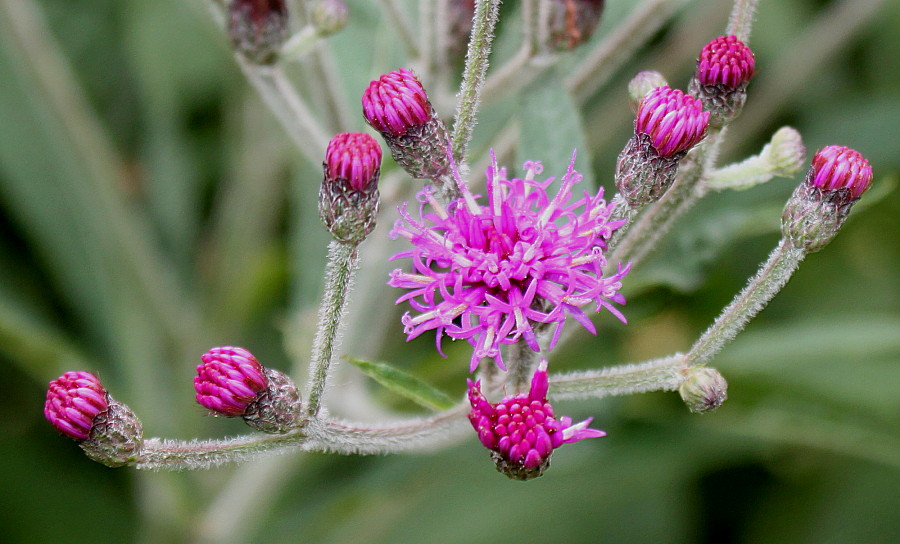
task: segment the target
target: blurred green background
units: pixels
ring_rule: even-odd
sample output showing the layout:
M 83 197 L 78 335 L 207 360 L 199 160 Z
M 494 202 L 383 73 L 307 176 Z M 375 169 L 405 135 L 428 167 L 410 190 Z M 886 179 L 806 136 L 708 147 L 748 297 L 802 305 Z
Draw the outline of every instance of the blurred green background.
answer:
M 756 153 L 780 125 L 797 127 L 811 152 L 829 143 L 852 146 L 872 162 L 876 181 L 832 245 L 808 258 L 782 294 L 713 363 L 730 380 L 729 401 L 713 415 L 691 416 L 673 392 L 560 404 L 559 411 L 577 417 L 591 416 L 610 436 L 562 448 L 545 477 L 523 484 L 496 474 L 486 451 L 473 439 L 441 452 L 375 457 L 288 455 L 197 473 L 143 473 L 93 464 L 41 416 L 46 383 L 68 369 L 94 370 L 117 399 L 127 403 L 143 418 L 146 435 L 185 439 L 243 433 L 238 422 L 209 418 L 193 401 L 191 378 L 200 355 L 213 345 L 246 345 L 267 365 L 285 370 L 304 367 L 328 240 L 315 212 L 320 171 L 303 158 L 245 80 L 202 1 L 196 0 L 0 0 L 0 367 L 6 377 L 0 410 L 0 542 L 240 543 L 245 542 L 682 542 L 799 543 L 900 541 L 900 357 L 898 179 L 900 172 L 900 3 L 886 0 L 762 1 L 751 39 L 758 70 L 744 114 L 733 126 L 722 163 Z M 579 336 L 553 355 L 555 369 L 580 369 L 641 360 L 685 349 L 738 291 L 777 241 L 781 206 L 799 180 L 777 180 L 751 191 L 712 195 L 702 202 L 626 286 L 628 327 L 604 315 L 598 337 Z M 510 117 L 519 145 L 506 163 L 543 158 L 551 176 L 577 145 L 580 167 L 591 181 L 609 186 L 616 156 L 632 129 L 625 85 L 636 70 L 654 69 L 684 88 L 700 47 L 724 29 L 730 1 L 685 1 L 643 47 L 579 96 L 568 95 L 561 82 L 592 46 L 614 31 L 634 3 L 610 0 L 600 29 L 584 50 L 567 55 L 529 86 L 486 105 L 472 147 L 481 156 Z M 357 101 L 368 80 L 405 63 L 395 34 L 381 18 L 380 2 L 354 0 L 349 26 L 315 55 L 288 68 L 329 131 L 364 129 Z M 448 361 L 435 356 L 431 337 L 405 344 L 383 263 L 364 260 L 384 244 L 370 239 L 363 253 L 363 272 L 343 350 L 353 356 L 389 360 L 457 395 L 463 392 L 467 347 L 453 344 Z M 336 375 L 335 411 L 350 414 L 389 408 L 415 412 L 347 367 Z M 500 62 L 518 47 L 516 2 L 505 3 L 495 54 Z M 343 89 L 328 103 L 316 103 L 324 76 Z M 438 111 L 449 120 L 453 111 L 441 100 Z M 397 169 L 388 158 L 384 175 Z M 412 184 L 394 186 L 409 195 Z

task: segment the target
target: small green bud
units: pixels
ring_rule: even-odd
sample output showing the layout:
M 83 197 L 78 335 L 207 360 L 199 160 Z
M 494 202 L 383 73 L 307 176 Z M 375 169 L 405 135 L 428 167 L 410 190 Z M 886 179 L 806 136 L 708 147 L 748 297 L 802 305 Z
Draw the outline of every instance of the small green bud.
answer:
M 707 367 L 691 369 L 679 388 L 679 392 L 683 401 L 693 413 L 707 413 L 715 410 L 724 403 L 727 398 L 727 383 L 723 376 L 715 369 Z

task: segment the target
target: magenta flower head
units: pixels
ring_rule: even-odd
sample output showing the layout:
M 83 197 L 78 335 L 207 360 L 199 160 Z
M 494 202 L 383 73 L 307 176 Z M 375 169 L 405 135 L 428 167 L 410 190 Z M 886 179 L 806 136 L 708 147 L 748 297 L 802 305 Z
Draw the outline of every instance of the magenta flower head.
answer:
M 45 417 L 57 430 L 66 435 L 77 440 L 85 440 L 89 438 L 94 419 L 99 414 L 108 409 L 108 395 L 97 377 L 90 373 L 78 371 L 68 371 L 58 378 L 50 382 L 44 409 Z
M 731 121 L 738 116 L 746 100 L 746 86 L 755 74 L 755 57 L 751 50 L 735 36 L 720 36 L 704 46 L 697 61 L 697 69 L 690 85 L 690 93 L 702 100 L 706 109 L 712 112 L 712 125 L 720 126 Z
M 300 398 L 296 387 L 290 379 L 280 372 L 262 366 L 250 352 L 243 348 L 226 346 L 213 348 L 201 356 L 202 364 L 197 366 L 197 375 L 194 380 L 197 402 L 215 414 L 230 417 L 242 417 L 248 425 L 260 431 L 277 434 L 287 432 L 299 423 Z
M 524 340 L 533 351 L 540 351 L 537 335 L 553 324 L 557 326 L 546 348 L 553 349 L 568 314 L 593 333 L 594 325 L 580 307 L 594 302 L 596 312 L 604 307 L 624 322 L 625 318 L 613 305 L 626 303 L 619 290 L 629 267 L 619 265 L 617 273 L 604 277 L 606 241 L 623 222 L 609 220 L 613 208 L 604 202 L 602 190 L 573 199 L 573 187 L 583 179 L 574 169 L 574 155 L 557 194 L 551 198 L 546 192 L 553 178 L 538 182 L 533 176 L 543 170 L 539 162 L 527 162 L 525 178 L 511 178 L 494 162 L 487 172 L 487 203 L 482 205 L 457 176 L 463 196 L 444 209 L 427 188 L 419 194 L 421 220 L 414 219 L 402 204 L 399 219 L 390 235 L 407 239 L 415 247 L 395 255 L 392 259 L 409 258 L 412 262 L 412 271 L 397 269 L 392 272 L 389 285 L 410 290 L 396 301 L 408 301 L 413 311 L 404 315 L 402 321 L 409 340 L 429 330 L 436 331 L 439 352 L 442 335 L 469 341 L 474 347 L 470 368 L 473 372 L 483 358 L 490 357 L 503 370 L 500 346 Z M 433 212 L 424 212 L 425 202 L 431 205 Z
M 402 68 L 383 75 L 369 84 L 362 97 L 363 112 L 366 122 L 382 135 L 391 150 L 394 159 L 414 178 L 437 180 L 450 171 L 447 156 L 448 134 L 445 126 L 434 110 L 421 83 L 411 71 Z
M 127 406 L 114 400 L 106 391 L 97 377 L 91 373 L 79 371 L 69 371 L 49 383 L 44 410 L 45 418 L 60 432 L 77 440 L 89 458 L 112 467 L 130 464 L 138 457 L 143 439 L 141 422 Z
M 243 416 L 250 404 L 256 400 L 260 393 L 268 387 L 263 367 L 249 351 L 238 347 L 216 347 L 201 356 L 202 364 L 197 366 L 197 375 L 194 380 L 197 402 L 216 414 L 230 417 Z
M 324 175 L 319 194 L 319 210 L 321 219 L 336 240 L 346 243 L 358 244 L 373 230 L 380 202 L 377 184 L 380 176 L 380 168 L 382 156 L 381 147 L 373 137 L 364 133 L 343 133 L 335 136 L 329 143 L 323 165 Z
M 620 193 L 634 207 L 638 208 L 657 200 L 665 193 L 674 181 L 678 163 L 688 151 L 704 138 L 710 118 L 710 112 L 704 112 L 702 102 L 676 89 L 664 86 L 652 90 L 644 96 L 639 105 L 635 122 L 635 134 L 620 154 L 617 165 L 616 183 Z
M 559 50 L 570 50 L 589 40 L 599 24 L 606 0 L 556 0 L 548 3 L 549 45 Z
M 588 438 L 602 437 L 606 435 L 604 431 L 588 428 L 591 418 L 576 424 L 568 417 L 555 418 L 552 405 L 547 401 L 548 380 L 546 359 L 542 361 L 532 379 L 530 392 L 505 397 L 498 403 L 490 403 L 481 392 L 479 382 L 468 381 L 468 397 L 472 408 L 468 417 L 482 444 L 491 451 L 498 470 L 513 479 L 526 480 L 540 476 L 549 466 L 552 451 L 567 443 L 572 443 Z
M 232 0 L 229 6 L 229 34 L 233 48 L 251 62 L 258 64 L 270 64 L 277 60 L 279 52 L 288 35 L 288 11 L 285 0 Z
M 867 160 L 855 150 L 842 146 L 827 146 L 816 153 L 804 182 L 798 186 L 785 207 L 782 219 L 782 231 L 784 236 L 792 242 L 793 246 L 811 252 L 817 251 L 829 243 L 844 223 L 852 206 L 871 185 L 873 178 L 872 168 Z
M 652 146 L 660 157 L 671 157 L 688 151 L 703 139 L 707 128 L 710 114 L 703 111 L 702 103 L 679 90 L 664 86 L 650 91 L 640 103 L 635 124 L 635 135 L 648 135 Z

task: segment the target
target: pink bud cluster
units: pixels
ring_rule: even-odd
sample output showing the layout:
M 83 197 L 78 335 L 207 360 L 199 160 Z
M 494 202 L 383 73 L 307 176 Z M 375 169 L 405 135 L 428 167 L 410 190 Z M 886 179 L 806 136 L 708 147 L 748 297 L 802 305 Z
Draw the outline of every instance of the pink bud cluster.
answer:
M 414 127 L 426 125 L 431 115 L 431 105 L 422 84 L 410 70 L 401 68 L 381 76 L 369 84 L 362 97 L 363 113 L 367 122 L 380 133 L 397 137 L 405 134 Z
M 546 360 L 543 360 L 533 376 L 529 392 L 507 396 L 497 403 L 490 403 L 481 392 L 480 382 L 468 381 L 468 396 L 472 409 L 468 417 L 482 444 L 493 452 L 498 469 L 514 479 L 529 479 L 541 475 L 548 465 L 552 451 L 567 443 L 573 443 L 583 439 L 606 436 L 604 431 L 588 428 L 592 418 L 573 425 L 569 417 L 555 418 L 553 408 L 546 398 L 549 386 Z
M 703 47 L 697 62 L 696 77 L 701 84 L 706 86 L 719 85 L 734 89 L 750 81 L 754 74 L 755 68 L 755 58 L 751 50 L 734 35 L 721 36 L 711 41 Z
M 871 185 L 873 178 L 872 168 L 867 160 L 858 152 L 848 147 L 832 145 L 819 150 L 815 155 L 813 159 L 808 183 L 824 191 L 834 191 L 846 189 L 854 200 L 859 198 Z
M 329 180 L 347 180 L 352 188 L 358 191 L 364 191 L 370 189 L 377 180 L 377 175 L 380 168 L 382 157 L 381 147 L 374 138 L 365 133 L 343 133 L 337 135 L 330 141 L 326 151 L 325 168 L 325 177 Z
M 57 430 L 66 435 L 77 440 L 86 440 L 90 437 L 90 433 L 95 416 L 108 409 L 108 395 L 98 378 L 91 373 L 79 371 L 68 371 L 58 378 L 50 382 L 46 397 L 44 412 L 45 417 Z
M 688 150 L 703 140 L 710 118 L 710 112 L 704 112 L 702 102 L 678 90 L 665 86 L 650 91 L 640 103 L 635 124 L 635 134 L 645 134 L 649 136 L 653 147 L 660 156 L 669 157 Z
M 267 381 L 262 366 L 249 351 L 238 347 L 216 347 L 201 356 L 202 364 L 197 366 L 197 375 L 194 379 L 197 402 L 215 413 L 230 417 L 243 416 L 250 403 L 254 401 L 267 388 Z

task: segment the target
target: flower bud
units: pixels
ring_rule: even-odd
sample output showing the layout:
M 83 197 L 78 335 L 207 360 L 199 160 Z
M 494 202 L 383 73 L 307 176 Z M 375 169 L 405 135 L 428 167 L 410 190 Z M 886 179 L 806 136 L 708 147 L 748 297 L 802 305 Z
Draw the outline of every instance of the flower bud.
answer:
M 194 379 L 197 401 L 216 415 L 231 417 L 242 417 L 247 424 L 257 430 L 274 434 L 284 433 L 299 425 L 301 404 L 299 392 L 291 380 L 281 372 L 263 367 L 249 351 L 238 347 L 216 347 L 201 356 L 203 363 L 197 367 L 198 374 Z
M 873 173 L 868 161 L 857 151 L 843 146 L 827 146 L 816 153 L 804 182 L 797 187 L 785 207 L 782 218 L 782 231 L 784 236 L 791 241 L 793 247 L 811 252 L 818 251 L 830 242 L 844 223 L 852 206 L 871 185 Z
M 437 181 L 449 171 L 447 152 L 449 137 L 446 127 L 433 108 L 421 83 L 411 71 L 402 68 L 381 76 L 378 80 L 372 81 L 362 96 L 363 112 L 366 122 L 381 134 L 391 151 L 394 160 L 406 170 L 412 177 Z
M 661 87 L 668 85 L 663 75 L 655 71 L 641 71 L 632 78 L 628 85 L 628 92 L 630 97 L 634 112 L 636 112 L 640 104 L 646 95 L 655 89 Z
M 548 388 L 547 363 L 543 359 L 533 377 L 530 392 L 507 396 L 498 403 L 490 403 L 481 392 L 479 382 L 468 381 L 468 396 L 472 409 L 468 417 L 482 444 L 490 450 L 498 470 L 512 479 L 526 480 L 541 476 L 549 466 L 551 452 L 565 443 L 572 443 L 588 438 L 605 436 L 606 432 L 588 428 L 591 418 L 574 425 L 569 417 L 554 418 L 553 408 L 546 398 Z
M 139 455 L 143 440 L 141 422 L 129 407 L 113 399 L 94 375 L 87 372 L 69 371 L 49 384 L 44 411 L 46 419 L 62 433 L 77 440 L 89 458 L 113 468 L 133 463 Z
M 791 127 L 782 127 L 774 133 L 769 143 L 764 149 L 762 153 L 770 164 L 774 175 L 785 177 L 791 177 L 800 171 L 806 158 L 806 148 L 802 141 L 802 137 L 798 131 Z
M 549 5 L 549 40 L 551 47 L 562 50 L 571 50 L 590 39 L 599 24 L 604 7 L 604 0 L 550 0 Z
M 364 133 L 343 133 L 335 136 L 329 143 L 324 164 L 324 176 L 319 195 L 319 210 L 322 221 L 338 242 L 359 244 L 374 228 L 379 205 L 379 194 L 377 184 L 379 178 L 382 155 L 381 148 L 374 138 Z
M 277 58 L 280 50 L 287 38 L 289 30 L 288 23 L 288 12 L 285 0 L 232 0 L 229 9 L 229 34 L 233 48 L 251 62 L 257 64 L 272 64 Z
M 320 35 L 325 36 L 334 34 L 342 30 L 347 24 L 349 17 L 349 13 L 346 3 L 342 0 L 319 0 L 313 6 L 311 12 L 311 19 L 314 26 Z
M 723 376 L 715 369 L 707 367 L 692 368 L 678 389 L 683 401 L 693 413 L 707 413 L 715 410 L 724 403 L 727 398 L 727 383 Z
M 243 416 L 249 405 L 268 387 L 263 367 L 249 351 L 236 347 L 216 347 L 201 356 L 202 364 L 197 366 L 197 375 L 194 380 L 197 402 L 215 414 L 230 417 Z
M 624 197 L 632 207 L 639 208 L 657 200 L 669 189 L 674 181 L 678 163 L 690 149 L 702 140 L 706 132 L 710 114 L 703 111 L 701 102 L 678 90 L 663 86 L 650 91 L 640 102 L 635 122 L 635 134 L 620 154 L 617 163 L 616 182 L 620 195 Z
M 300 425 L 302 421 L 301 412 L 301 401 L 300 394 L 296 386 L 288 376 L 274 369 L 264 368 L 264 372 L 267 380 L 267 388 L 259 395 L 255 401 L 249 404 L 243 417 L 245 422 L 251 427 L 259 431 L 274 434 L 282 434 Z
M 755 58 L 750 48 L 734 36 L 720 36 L 704 46 L 698 59 L 695 75 L 690 84 L 689 92 L 701 99 L 706 109 L 712 113 L 711 124 L 716 127 L 720 127 L 736 118 L 740 113 L 746 100 L 746 86 L 755 73 Z

